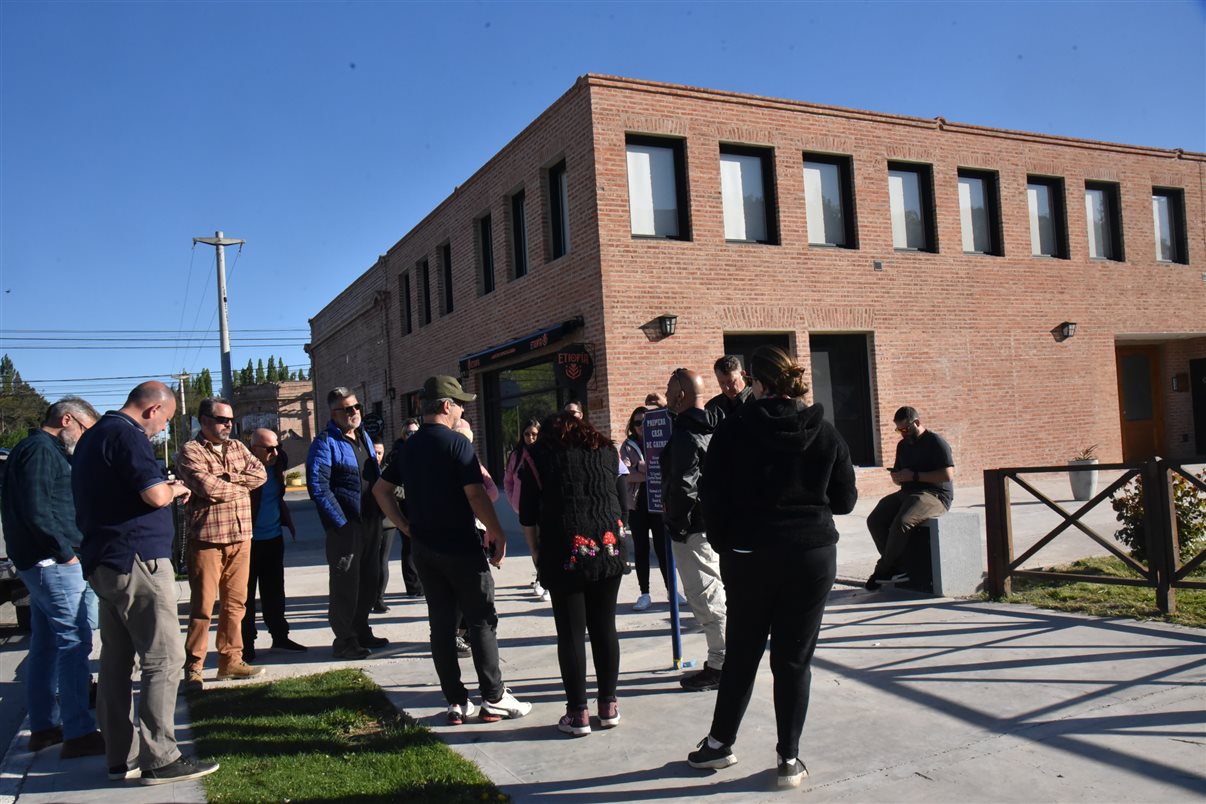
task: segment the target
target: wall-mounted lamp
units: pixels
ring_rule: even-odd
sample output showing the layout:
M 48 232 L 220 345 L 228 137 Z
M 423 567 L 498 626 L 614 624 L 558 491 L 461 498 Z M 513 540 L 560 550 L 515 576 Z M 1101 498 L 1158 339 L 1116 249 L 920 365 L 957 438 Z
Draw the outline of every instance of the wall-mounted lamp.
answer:
M 389 387 L 387 391 L 388 398 L 392 401 L 396 398 L 396 387 Z
M 660 332 L 664 337 L 668 337 L 674 335 L 676 331 L 677 319 L 677 315 L 664 314 L 659 316 L 657 320 Z
M 1064 321 L 1051 330 L 1051 334 L 1056 342 L 1062 342 L 1074 336 L 1076 332 L 1077 324 L 1073 322 Z

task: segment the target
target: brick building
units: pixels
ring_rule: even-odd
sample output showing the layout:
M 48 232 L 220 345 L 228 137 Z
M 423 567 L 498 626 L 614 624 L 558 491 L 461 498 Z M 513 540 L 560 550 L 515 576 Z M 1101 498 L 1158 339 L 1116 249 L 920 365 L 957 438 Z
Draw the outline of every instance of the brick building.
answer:
M 239 426 L 239 433 L 248 442 L 255 428 L 264 427 L 277 431 L 279 441 L 289 458 L 289 468 L 304 465 L 310 444 L 314 440 L 316 422 L 313 385 L 310 380 L 264 383 L 240 386 L 234 389 L 232 404 Z
M 810 368 L 814 391 L 852 447 L 864 493 L 882 490 L 896 440 L 891 417 L 897 406 L 911 404 L 954 446 L 960 483 L 976 483 L 984 467 L 1062 463 L 1092 443 L 1104 460 L 1206 456 L 1206 231 L 1203 192 L 1206 155 L 997 129 L 587 74 L 311 319 L 314 387 L 354 386 L 368 410 L 383 413 L 388 438 L 417 405 L 415 391 L 429 373 L 458 373 L 479 399 L 466 413 L 481 434 L 480 453 L 496 473 L 523 419 L 581 397 L 594 424 L 621 439 L 629 412 L 681 365 L 706 372 L 722 353 L 749 354 L 758 343 L 780 343 Z M 555 373 L 557 354 L 575 343 L 584 346 L 594 365 L 588 383 Z M 661 316 L 676 316 L 675 334 L 663 335 Z

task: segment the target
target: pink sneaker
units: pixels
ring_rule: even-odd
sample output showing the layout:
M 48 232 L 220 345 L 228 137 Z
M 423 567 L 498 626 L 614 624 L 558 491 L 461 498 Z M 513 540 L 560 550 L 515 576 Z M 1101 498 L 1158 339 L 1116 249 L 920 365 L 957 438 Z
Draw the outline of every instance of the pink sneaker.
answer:
M 559 731 L 577 737 L 589 735 L 591 731 L 588 709 L 571 709 L 567 706 L 567 712 L 560 720 L 558 724 Z
M 619 714 L 617 701 L 598 701 L 598 715 L 600 728 L 606 729 L 613 728 L 619 724 L 621 719 Z

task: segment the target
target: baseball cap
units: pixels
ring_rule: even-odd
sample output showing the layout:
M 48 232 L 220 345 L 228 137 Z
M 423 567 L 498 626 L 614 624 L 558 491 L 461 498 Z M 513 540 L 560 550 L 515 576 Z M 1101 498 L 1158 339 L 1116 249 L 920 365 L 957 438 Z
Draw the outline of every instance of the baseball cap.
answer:
M 425 400 L 431 400 L 448 398 L 461 402 L 471 402 L 476 399 L 476 395 L 465 392 L 457 379 L 447 375 L 437 375 L 428 378 L 425 382 L 420 396 Z

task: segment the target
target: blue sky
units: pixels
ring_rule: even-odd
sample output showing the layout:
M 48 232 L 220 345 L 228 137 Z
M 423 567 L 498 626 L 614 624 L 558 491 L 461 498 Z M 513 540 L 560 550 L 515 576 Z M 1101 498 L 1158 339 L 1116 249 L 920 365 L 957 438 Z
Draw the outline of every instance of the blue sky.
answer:
M 186 330 L 216 330 L 213 249 L 190 243 L 219 229 L 248 242 L 242 254 L 228 253 L 233 364 L 278 353 L 294 368 L 306 364 L 302 349 L 309 318 L 587 71 L 985 125 L 1206 152 L 1206 25 L 1203 2 L 729 3 L 193 3 L 17 2 L 0 3 L 0 348 L 50 398 L 78 391 L 102 408 L 117 407 L 134 380 L 83 380 L 73 378 L 148 376 L 220 366 L 216 333 L 185 350 L 163 340 Z M 67 341 L 29 342 L 34 330 L 58 330 Z M 97 341 L 107 332 L 136 342 Z

